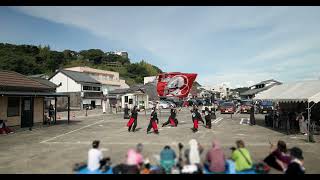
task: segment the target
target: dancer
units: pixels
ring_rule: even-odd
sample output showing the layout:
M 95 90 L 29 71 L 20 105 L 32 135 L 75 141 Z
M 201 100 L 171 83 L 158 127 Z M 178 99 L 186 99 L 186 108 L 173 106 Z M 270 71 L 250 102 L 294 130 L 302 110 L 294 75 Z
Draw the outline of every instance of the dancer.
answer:
M 147 135 L 151 129 L 152 127 L 153 129 L 155 134 L 159 134 L 157 125 L 159 122 L 159 120 L 157 116 L 156 107 L 153 107 L 152 110 L 149 124 L 147 130 Z
M 176 109 L 172 108 L 170 112 L 170 115 L 167 122 L 163 123 L 162 126 L 163 127 L 169 124 L 170 122 L 171 126 L 175 126 L 175 128 L 178 124 L 178 120 L 176 118 Z
M 198 130 L 198 122 L 201 121 L 204 125 L 204 122 L 202 118 L 200 112 L 199 114 L 198 109 L 195 105 L 193 108 L 193 110 L 191 110 L 192 116 L 192 120 L 194 125 L 193 128 L 190 128 L 194 131 L 192 132 L 197 132 Z
M 124 119 L 130 119 L 129 110 L 128 106 L 129 105 L 125 104 L 124 113 Z
M 131 127 L 132 128 L 132 132 L 135 132 L 135 129 L 137 125 L 137 121 L 138 113 L 140 110 L 137 109 L 137 106 L 134 106 L 131 112 L 131 116 L 130 119 L 127 124 L 128 128 L 128 132 L 130 132 L 131 131 Z
M 211 129 L 211 115 L 212 117 L 210 110 L 209 112 L 209 108 L 207 107 L 205 107 L 205 113 L 203 114 L 205 114 L 206 128 Z

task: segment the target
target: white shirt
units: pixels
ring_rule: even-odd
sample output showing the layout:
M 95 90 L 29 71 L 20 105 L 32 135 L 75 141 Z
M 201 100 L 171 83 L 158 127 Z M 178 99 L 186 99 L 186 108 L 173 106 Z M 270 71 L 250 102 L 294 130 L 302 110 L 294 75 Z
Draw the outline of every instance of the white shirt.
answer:
M 99 169 L 100 165 L 100 160 L 102 160 L 103 156 L 101 151 L 97 149 L 93 149 L 95 148 L 91 149 L 90 149 L 88 153 L 88 162 L 87 167 L 90 171 L 94 171 Z

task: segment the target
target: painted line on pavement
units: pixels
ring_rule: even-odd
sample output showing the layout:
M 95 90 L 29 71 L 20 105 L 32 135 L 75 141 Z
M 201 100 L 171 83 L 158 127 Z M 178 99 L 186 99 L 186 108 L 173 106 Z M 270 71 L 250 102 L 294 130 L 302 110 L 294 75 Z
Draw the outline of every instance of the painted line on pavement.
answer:
M 223 120 L 223 118 L 219 119 L 219 120 L 214 122 L 215 124 Z
M 57 138 L 60 137 L 64 136 L 65 135 L 70 134 L 72 133 L 83 129 L 94 125 L 97 124 L 101 123 L 101 122 L 105 121 L 104 118 L 103 120 L 90 124 L 74 130 L 70 131 L 66 133 L 64 133 L 54 137 L 48 139 L 40 142 L 40 143 L 44 143 Z

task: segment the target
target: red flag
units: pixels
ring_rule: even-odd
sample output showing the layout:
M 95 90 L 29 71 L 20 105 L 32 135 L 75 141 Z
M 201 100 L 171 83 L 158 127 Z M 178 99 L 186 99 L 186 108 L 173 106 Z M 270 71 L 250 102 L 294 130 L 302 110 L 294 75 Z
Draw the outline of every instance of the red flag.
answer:
M 160 74 L 158 79 L 157 90 L 159 96 L 164 97 L 178 97 L 180 98 L 187 97 L 192 87 L 192 85 L 197 76 L 197 74 L 191 73 L 185 73 L 176 72 L 172 73 L 168 73 Z

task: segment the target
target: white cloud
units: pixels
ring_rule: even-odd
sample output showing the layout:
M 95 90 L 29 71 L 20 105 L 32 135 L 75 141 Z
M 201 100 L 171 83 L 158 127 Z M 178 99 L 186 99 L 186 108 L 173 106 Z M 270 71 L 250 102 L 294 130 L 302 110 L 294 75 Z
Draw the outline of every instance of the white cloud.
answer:
M 298 66 L 301 61 L 305 61 L 307 65 L 311 66 L 317 62 L 308 60 L 307 54 L 320 49 L 320 26 L 319 22 L 320 12 L 318 7 L 15 7 L 14 9 L 29 15 L 50 21 L 78 27 L 86 30 L 106 40 L 120 41 L 124 47 L 129 47 L 133 50 L 142 50 L 152 53 L 153 60 L 150 56 L 151 63 L 156 65 L 161 64 L 164 71 L 174 71 L 188 68 L 199 73 L 199 81 L 205 84 L 212 84 L 228 82 L 233 86 L 240 85 L 247 86 L 265 79 L 279 78 L 286 74 L 286 64 L 291 64 L 290 67 Z M 237 36 L 241 37 L 241 31 L 246 31 L 254 28 L 267 30 L 263 35 L 260 31 L 258 36 L 250 36 L 242 41 L 248 42 L 248 47 L 240 43 L 234 49 L 240 52 L 234 52 L 230 47 L 220 47 L 215 41 L 222 42 L 223 37 L 227 38 L 235 32 Z M 243 64 L 233 61 L 227 64 L 223 56 L 227 56 L 232 58 L 243 60 Z M 211 73 L 201 71 L 209 66 L 220 67 Z M 242 54 L 241 52 L 249 49 L 251 50 L 250 54 Z M 238 64 L 236 68 L 230 68 L 230 64 Z M 246 71 L 242 69 L 246 69 L 250 64 L 250 69 Z M 215 44 L 216 50 L 210 47 Z M 313 60 L 320 56 L 314 55 Z

